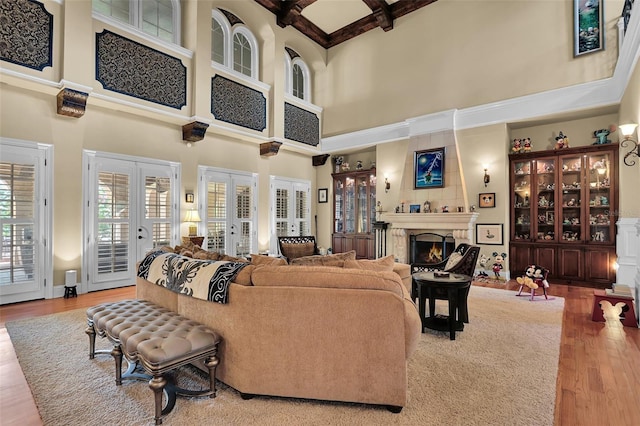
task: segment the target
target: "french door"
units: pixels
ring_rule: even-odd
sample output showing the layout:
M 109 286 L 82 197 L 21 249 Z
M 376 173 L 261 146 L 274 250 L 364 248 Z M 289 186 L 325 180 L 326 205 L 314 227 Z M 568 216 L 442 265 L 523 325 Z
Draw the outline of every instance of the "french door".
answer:
M 135 284 L 136 265 L 150 250 L 167 245 L 171 246 L 177 244 L 179 229 L 178 201 L 179 175 L 179 165 L 174 163 L 96 153 L 85 151 L 85 169 L 89 184 L 85 186 L 85 246 L 84 267 L 87 292 Z
M 51 298 L 53 294 L 50 220 L 52 167 L 50 159 L 51 155 L 51 147 L 32 143 L 2 139 L 0 146 L 0 303 L 4 304 L 44 298 Z
M 270 187 L 271 193 L 271 203 L 270 217 L 271 228 L 270 251 L 273 253 L 278 253 L 278 249 L 277 236 L 294 236 L 311 235 L 310 210 L 310 182 L 306 181 L 294 180 L 272 176 L 270 177 L 271 183 Z
M 202 219 L 199 235 L 205 235 L 205 246 L 207 250 L 214 251 L 232 256 L 247 256 L 253 253 L 257 253 L 257 174 L 243 173 L 202 166 L 199 166 L 199 214 Z

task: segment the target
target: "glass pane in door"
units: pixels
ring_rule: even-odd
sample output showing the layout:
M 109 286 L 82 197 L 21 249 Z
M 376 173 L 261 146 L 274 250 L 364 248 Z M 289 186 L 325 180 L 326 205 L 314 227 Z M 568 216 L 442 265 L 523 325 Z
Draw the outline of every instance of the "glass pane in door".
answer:
M 207 187 L 207 250 L 221 253 L 225 253 L 226 243 L 227 211 L 226 193 L 227 185 L 221 182 L 208 182 Z
M 301 190 L 295 190 L 295 215 L 298 231 L 300 236 L 310 235 L 309 223 L 308 218 L 308 211 L 309 211 L 307 191 Z
M 171 243 L 171 180 L 167 177 L 161 177 L 145 176 L 145 209 L 144 216 L 145 220 L 150 222 L 152 231 L 151 234 L 153 248 L 158 248 L 164 246 L 169 246 Z
M 555 159 L 539 159 L 536 163 L 537 218 L 536 224 L 537 228 L 536 239 L 548 241 L 555 240 L 555 226 L 556 220 L 554 212 L 555 204 Z
M 249 256 L 251 252 L 251 240 L 252 208 L 252 193 L 250 185 L 241 185 L 239 184 L 235 186 L 236 200 L 236 221 L 239 225 L 234 228 L 233 232 L 236 233 L 235 244 L 235 256 Z
M 285 188 L 276 188 L 275 215 L 275 220 L 276 236 L 287 236 L 289 227 L 289 190 Z
M 340 180 L 335 182 L 334 192 L 335 190 L 334 198 L 335 202 L 334 211 L 334 232 L 344 232 L 344 216 L 343 212 L 344 188 L 343 182 Z
M 0 285 L 8 285 L 34 280 L 35 257 L 33 235 L 34 231 L 35 187 L 35 165 L 1 162 L 0 167 L 0 221 L 2 234 L 0 256 Z
M 583 238 L 581 232 L 581 220 L 582 186 L 581 180 L 582 172 L 582 158 L 579 156 L 571 156 L 567 157 L 562 157 L 562 177 L 561 181 L 562 187 L 561 202 L 561 214 L 562 228 L 561 241 L 573 242 L 574 241 L 579 241 Z
M 362 233 L 367 231 L 367 222 L 369 218 L 367 202 L 367 176 L 359 176 L 357 180 L 357 232 Z
M 356 228 L 356 224 L 355 197 L 355 179 L 347 177 L 346 179 L 345 192 L 345 233 L 354 233 Z
M 587 172 L 588 180 L 588 194 L 587 198 L 589 203 L 589 241 L 599 243 L 610 243 L 614 237 L 613 233 L 611 203 L 612 205 L 612 197 L 610 175 L 610 153 L 598 153 L 588 155 L 588 163 L 589 171 Z
M 514 163 L 514 189 L 514 215 L 515 219 L 514 240 L 527 240 L 531 238 L 531 204 L 530 200 L 531 190 L 531 161 L 524 161 L 522 162 Z
M 129 262 L 129 233 L 130 191 L 129 193 L 130 175 L 108 172 L 100 172 L 98 176 L 97 228 L 97 271 L 98 275 L 127 271 Z

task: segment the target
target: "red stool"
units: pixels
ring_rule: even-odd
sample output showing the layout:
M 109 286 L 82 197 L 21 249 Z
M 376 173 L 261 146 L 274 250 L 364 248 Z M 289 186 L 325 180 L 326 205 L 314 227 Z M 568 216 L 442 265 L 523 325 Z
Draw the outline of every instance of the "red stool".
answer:
M 594 290 L 594 302 L 592 316 L 592 321 L 599 322 L 605 322 L 602 309 L 600 303 L 603 301 L 608 301 L 614 306 L 618 303 L 623 303 L 622 311 L 620 320 L 624 326 L 633 327 L 638 327 L 634 308 L 633 297 L 607 294 L 605 290 Z

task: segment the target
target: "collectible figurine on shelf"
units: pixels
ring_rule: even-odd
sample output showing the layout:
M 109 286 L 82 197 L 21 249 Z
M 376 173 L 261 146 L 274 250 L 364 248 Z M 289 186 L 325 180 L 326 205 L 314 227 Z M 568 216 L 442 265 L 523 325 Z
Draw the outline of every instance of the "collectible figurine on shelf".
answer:
M 513 140 L 512 149 L 512 153 L 519 153 L 523 152 L 523 148 L 522 144 L 521 139 L 517 138 Z
M 598 140 L 592 144 L 595 145 L 607 144 L 611 143 L 611 140 L 607 139 L 607 137 L 611 132 L 613 130 L 607 129 L 600 129 L 593 132 L 594 137 Z M 614 127 L 613 131 L 615 131 L 615 126 L 611 126 Z
M 555 139 L 556 143 L 554 149 L 557 150 L 567 148 L 569 148 L 569 144 L 568 137 L 564 135 L 562 131 L 561 130 L 559 134 Z
M 532 149 L 532 143 L 530 138 L 525 138 L 523 141 L 523 151 L 526 152 L 530 152 Z

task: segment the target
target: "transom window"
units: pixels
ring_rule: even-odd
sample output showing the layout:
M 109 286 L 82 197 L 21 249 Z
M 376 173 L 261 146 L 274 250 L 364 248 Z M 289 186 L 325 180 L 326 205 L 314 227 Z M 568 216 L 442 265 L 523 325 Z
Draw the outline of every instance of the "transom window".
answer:
M 258 80 L 258 58 L 259 56 L 257 40 L 251 31 L 236 17 L 227 12 L 223 13 L 219 10 L 213 8 L 212 13 L 212 24 L 211 35 L 212 39 L 211 58 L 213 63 L 225 67 L 245 76 Z M 235 19 L 232 24 L 226 15 Z
M 135 27 L 147 34 L 169 43 L 179 44 L 180 5 L 178 0 L 92 0 L 92 6 L 94 11 Z

